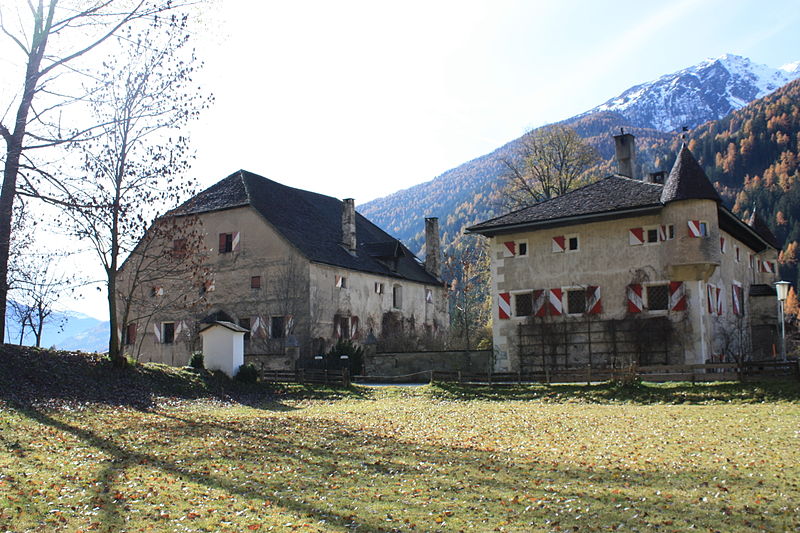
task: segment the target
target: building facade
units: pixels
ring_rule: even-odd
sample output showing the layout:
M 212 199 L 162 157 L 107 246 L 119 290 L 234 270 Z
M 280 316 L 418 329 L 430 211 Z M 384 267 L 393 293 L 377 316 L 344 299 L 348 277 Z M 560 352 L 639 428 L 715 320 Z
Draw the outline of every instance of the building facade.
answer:
M 441 335 L 448 328 L 447 291 L 440 278 L 438 220 L 426 219 L 427 258 L 424 264 L 399 242 L 356 212 L 352 199 L 343 200 L 289 187 L 245 171 L 240 171 L 205 190 L 168 215 L 173 220 L 191 220 L 192 231 L 199 235 L 197 248 L 182 253 L 201 256 L 192 274 L 181 276 L 137 276 L 144 280 L 133 291 L 122 337 L 127 350 L 141 360 L 186 365 L 192 351 L 199 349 L 198 331 L 204 321 L 221 320 L 235 323 L 249 331 L 245 337 L 245 359 L 276 369 L 294 368 L 299 360 L 323 353 L 340 338 L 361 342 L 371 335 L 377 338 L 394 334 Z M 159 247 L 169 259 L 188 240 L 165 237 Z M 136 275 L 130 257 L 118 274 L 121 286 L 129 286 Z
M 773 350 L 776 301 L 772 284 L 776 279 L 777 252 L 774 239 L 755 214 L 747 224 L 727 209 L 690 151 L 684 145 L 666 181 L 662 172 L 639 180 L 629 177 L 634 149 L 631 134 L 615 136 L 621 172 L 556 198 L 476 225 L 467 230 L 490 238 L 492 253 L 493 336 L 496 371 L 527 371 L 595 365 L 620 367 L 632 364 L 691 364 L 771 355 Z

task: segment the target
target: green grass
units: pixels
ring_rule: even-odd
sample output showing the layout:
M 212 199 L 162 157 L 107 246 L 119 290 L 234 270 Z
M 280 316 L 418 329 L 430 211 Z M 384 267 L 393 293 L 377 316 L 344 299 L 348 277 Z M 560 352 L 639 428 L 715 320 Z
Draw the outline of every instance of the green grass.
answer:
M 155 403 L 147 408 L 98 404 L 48 409 L 30 404 L 0 403 L 0 531 L 574 531 L 634 530 L 645 531 L 783 531 L 800 529 L 800 408 L 796 384 L 677 386 L 491 387 L 470 389 L 447 385 L 389 389 L 281 387 L 271 393 L 279 401 L 264 401 L 255 406 L 215 399 Z M 667 403 L 670 398 L 686 402 L 679 405 Z

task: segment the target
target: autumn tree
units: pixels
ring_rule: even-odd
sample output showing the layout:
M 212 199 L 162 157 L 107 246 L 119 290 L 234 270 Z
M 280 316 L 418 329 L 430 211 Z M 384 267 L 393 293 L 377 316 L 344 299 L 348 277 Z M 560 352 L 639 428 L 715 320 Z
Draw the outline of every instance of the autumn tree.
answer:
M 589 182 L 588 170 L 600 159 L 595 150 L 589 145 L 571 128 L 561 125 L 551 125 L 532 130 L 522 136 L 513 155 L 501 159 L 502 164 L 506 167 L 502 197 L 506 208 L 516 210 L 546 200 L 551 199 Z
M 192 260 L 198 251 L 188 243 L 199 242 L 188 217 L 161 217 L 151 224 L 160 206 L 173 205 L 194 192 L 194 183 L 186 179 L 185 174 L 190 165 L 189 142 L 185 126 L 210 103 L 210 98 L 192 85 L 192 77 L 199 63 L 189 46 L 188 16 L 173 16 L 155 19 L 145 28 L 136 31 L 131 27 L 126 28 L 114 52 L 96 74 L 97 84 L 88 91 L 87 101 L 98 127 L 94 138 L 69 145 L 83 160 L 81 172 L 74 176 L 66 172 L 56 180 L 45 180 L 44 187 L 51 192 L 48 199 L 64 208 L 72 234 L 90 243 L 102 264 L 106 277 L 110 323 L 109 356 L 117 364 L 125 364 L 119 332 L 126 322 L 124 301 L 136 292 L 136 287 L 150 282 L 153 274 L 170 267 L 175 275 L 183 270 L 200 268 Z M 142 279 L 127 272 L 129 282 L 138 279 L 139 285 L 119 287 L 116 281 L 121 259 L 132 252 L 137 271 L 150 264 L 150 272 Z M 135 246 L 149 231 L 154 242 L 146 247 L 155 254 L 137 252 Z M 190 225 L 179 234 L 179 227 L 164 230 L 178 223 Z M 154 256 L 161 263 L 151 263 Z M 181 267 L 169 264 L 182 262 Z
M 15 58 L 8 55 L 6 65 L 22 65 L 18 72 L 4 67 L 4 78 L 19 75 L 19 90 L 9 102 L 0 102 L 0 136 L 5 144 L 2 187 L 0 191 L 0 338 L 4 337 L 6 305 L 9 287 L 8 272 L 14 204 L 20 180 L 24 182 L 37 175 L 47 175 L 45 160 L 47 155 L 37 156 L 48 149 L 95 136 L 95 124 L 83 123 L 83 114 L 72 110 L 80 106 L 87 94 L 81 90 L 81 81 L 87 73 L 85 59 L 111 40 L 120 30 L 137 21 L 150 20 L 176 7 L 172 0 L 41 0 L 0 5 L 0 35 L 7 46 L 18 54 Z

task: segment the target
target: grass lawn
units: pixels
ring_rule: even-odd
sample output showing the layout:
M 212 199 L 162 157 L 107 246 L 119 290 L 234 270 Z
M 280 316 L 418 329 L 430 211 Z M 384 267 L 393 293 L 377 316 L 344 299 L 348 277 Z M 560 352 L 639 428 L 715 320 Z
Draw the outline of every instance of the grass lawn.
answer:
M 428 386 L 418 388 L 356 389 L 339 395 L 283 394 L 281 400 L 254 407 L 214 400 L 181 401 L 147 408 L 95 405 L 49 409 L 0 403 L 0 531 L 590 531 L 611 529 L 649 531 L 793 531 L 800 530 L 800 405 L 795 401 L 744 402 L 739 400 L 677 405 L 636 402 L 596 402 L 578 394 L 552 396 L 553 388 L 523 388 L 532 399 L 513 400 L 514 391 L 469 396 L 464 389 Z M 686 385 L 686 390 L 710 390 Z

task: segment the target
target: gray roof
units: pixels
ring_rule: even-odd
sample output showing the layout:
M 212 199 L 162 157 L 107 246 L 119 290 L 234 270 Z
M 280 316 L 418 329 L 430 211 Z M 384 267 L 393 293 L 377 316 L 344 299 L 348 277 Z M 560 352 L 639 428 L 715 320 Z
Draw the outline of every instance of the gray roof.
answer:
M 613 175 L 549 200 L 512 212 L 467 228 L 469 232 L 491 235 L 518 227 L 561 225 L 598 220 L 608 217 L 616 218 L 628 210 L 638 215 L 643 210 L 653 209 L 657 210 L 662 206 L 660 199 L 663 188 L 661 184 L 649 183 L 617 175 Z
M 441 284 L 415 257 L 402 243 L 356 212 L 356 229 L 357 245 L 355 254 L 351 254 L 341 245 L 342 239 L 341 225 L 343 202 L 335 198 L 312 192 L 290 187 L 244 170 L 239 170 L 194 197 L 175 210 L 173 214 L 193 214 L 251 206 L 309 260 L 353 270 L 367 272 L 429 284 Z M 397 250 L 390 259 L 376 256 L 376 250 Z
M 707 199 L 722 203 L 721 199 L 702 168 L 684 142 L 669 175 L 664 185 L 660 200 L 664 204 L 674 201 L 692 199 Z

